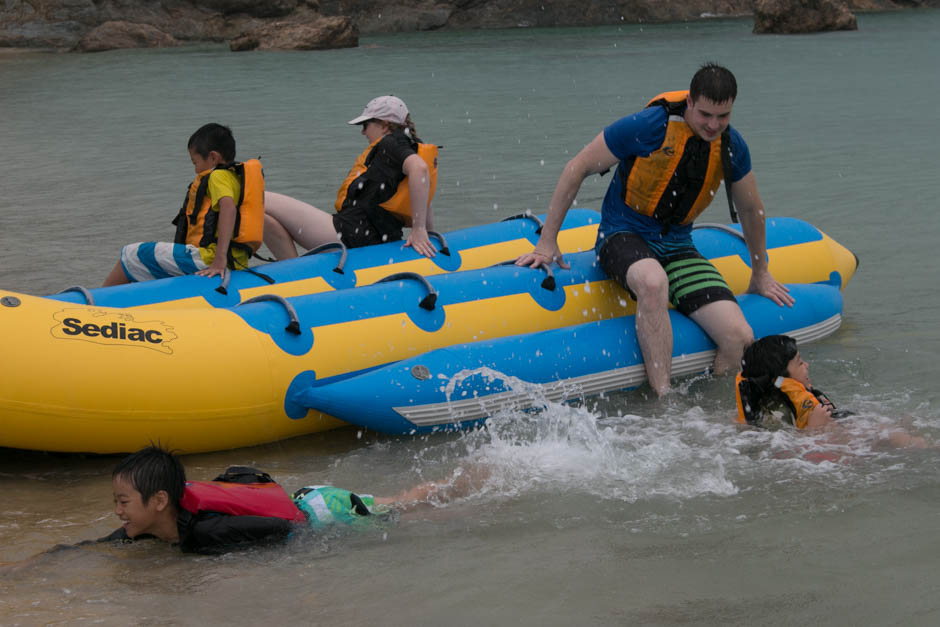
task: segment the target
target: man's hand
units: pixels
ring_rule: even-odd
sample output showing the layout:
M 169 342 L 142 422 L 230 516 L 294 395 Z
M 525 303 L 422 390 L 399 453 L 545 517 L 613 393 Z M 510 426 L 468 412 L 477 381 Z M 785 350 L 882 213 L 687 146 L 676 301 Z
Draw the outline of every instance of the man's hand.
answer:
M 778 305 L 792 307 L 795 300 L 789 293 L 789 289 L 785 286 L 777 281 L 769 272 L 755 272 L 752 275 L 747 292 L 759 294 L 773 301 Z
M 553 263 L 557 263 L 560 268 L 565 269 L 569 269 L 570 265 L 566 263 L 556 242 L 549 246 L 545 246 L 540 242 L 532 252 L 519 256 L 514 265 L 525 266 L 536 268 L 544 264 L 549 266 Z

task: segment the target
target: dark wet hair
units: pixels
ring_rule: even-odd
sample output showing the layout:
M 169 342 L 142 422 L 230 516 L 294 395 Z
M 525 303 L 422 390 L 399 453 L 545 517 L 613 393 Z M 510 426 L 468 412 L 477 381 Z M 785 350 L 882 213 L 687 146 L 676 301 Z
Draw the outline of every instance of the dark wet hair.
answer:
M 123 459 L 112 472 L 112 478 L 120 478 L 129 482 L 142 495 L 142 501 L 145 505 L 151 496 L 160 490 L 164 490 L 168 493 L 171 503 L 178 508 L 185 486 L 186 479 L 184 467 L 175 454 L 158 446 L 150 446 L 134 453 Z
M 692 103 L 703 97 L 715 103 L 722 103 L 729 100 L 735 101 L 737 93 L 736 79 L 729 69 L 712 62 L 706 62 L 693 76 L 690 86 L 690 95 Z
M 211 151 L 217 151 L 226 163 L 230 163 L 235 160 L 236 150 L 236 143 L 230 128 L 216 123 L 207 123 L 194 132 L 188 141 L 187 148 L 206 158 Z
M 771 335 L 752 342 L 745 350 L 741 361 L 742 375 L 747 378 L 752 379 L 763 377 L 775 378 L 781 376 L 787 376 L 787 365 L 796 355 L 798 351 L 796 340 L 789 336 L 783 335 Z

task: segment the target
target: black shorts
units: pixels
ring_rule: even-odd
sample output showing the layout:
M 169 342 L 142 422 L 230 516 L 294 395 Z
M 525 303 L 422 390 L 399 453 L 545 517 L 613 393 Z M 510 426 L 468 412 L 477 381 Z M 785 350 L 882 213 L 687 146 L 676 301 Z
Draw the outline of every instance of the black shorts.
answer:
M 342 242 L 349 248 L 354 248 L 383 243 L 387 241 L 396 241 L 401 239 L 402 233 L 398 232 L 397 237 L 383 236 L 364 213 L 350 217 L 333 214 L 333 226 L 339 234 Z
M 709 260 L 703 257 L 692 245 L 655 251 L 640 235 L 628 232 L 618 232 L 608 237 L 598 253 L 598 260 L 602 269 L 636 299 L 635 295 L 626 283 L 627 271 L 632 264 L 640 260 L 649 258 L 657 260 L 665 271 L 669 282 L 669 301 L 680 312 L 687 316 L 706 304 L 722 300 L 737 301 L 725 281 Z

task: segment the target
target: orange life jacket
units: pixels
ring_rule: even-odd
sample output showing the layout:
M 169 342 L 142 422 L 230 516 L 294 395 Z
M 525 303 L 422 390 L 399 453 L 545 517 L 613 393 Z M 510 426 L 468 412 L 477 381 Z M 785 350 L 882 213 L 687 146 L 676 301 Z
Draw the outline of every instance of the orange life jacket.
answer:
M 377 145 L 384 136 L 371 143 L 359 156 L 339 188 L 336 200 L 334 205 L 337 212 L 341 211 L 348 194 L 349 188 L 367 169 Z M 399 217 L 402 222 L 410 225 L 411 213 L 411 202 L 407 176 L 399 184 L 394 194 L 387 200 L 379 204 L 380 207 Z M 438 146 L 433 144 L 417 143 L 416 153 L 427 165 L 430 179 L 429 183 L 428 204 L 431 204 L 436 188 L 438 169 Z
M 738 413 L 737 419 L 739 423 L 755 424 L 760 420 L 770 404 L 776 401 L 785 414 L 784 419 L 800 429 L 806 427 L 809 415 L 815 407 L 821 403 L 818 397 L 821 393 L 789 377 L 777 377 L 769 386 L 750 381 L 739 372 L 736 377 L 735 383 L 736 401 Z M 774 396 L 769 399 L 769 393 Z
M 690 223 L 708 207 L 724 176 L 724 169 L 730 170 L 730 158 L 723 164 L 722 155 L 728 155 L 729 136 L 726 130 L 719 139 L 707 142 L 695 135 L 682 116 L 689 91 L 674 91 L 660 94 L 647 103 L 647 107 L 664 106 L 668 115 L 666 135 L 661 147 L 646 157 L 635 156 L 621 163 L 621 179 L 624 183 L 624 202 L 638 213 L 655 218 L 664 225 L 664 232 L 671 225 Z M 732 219 L 737 222 L 732 209 Z
M 209 178 L 212 172 L 218 169 L 229 169 L 237 176 L 241 186 L 240 198 L 236 199 L 236 216 L 231 246 L 244 248 L 250 254 L 258 250 L 263 240 L 264 208 L 264 176 L 261 162 L 255 158 L 244 162 L 237 162 L 227 165 L 222 165 L 198 174 L 189 187 L 183 205 L 174 223 L 177 227 L 175 243 L 184 243 L 203 248 L 217 241 L 218 212 L 210 210 L 214 200 L 208 197 L 207 192 Z

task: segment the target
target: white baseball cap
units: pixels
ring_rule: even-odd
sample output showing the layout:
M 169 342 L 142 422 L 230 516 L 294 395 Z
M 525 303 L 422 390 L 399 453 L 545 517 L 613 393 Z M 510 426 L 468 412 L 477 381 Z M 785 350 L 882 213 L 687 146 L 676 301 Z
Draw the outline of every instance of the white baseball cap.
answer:
M 361 115 L 348 122 L 351 125 L 356 125 L 371 119 L 376 119 L 399 124 L 404 124 L 408 115 L 408 110 L 404 102 L 400 99 L 394 96 L 389 95 L 387 96 L 382 96 L 372 99 L 366 106 Z

